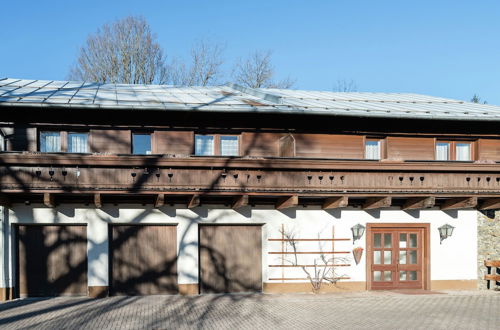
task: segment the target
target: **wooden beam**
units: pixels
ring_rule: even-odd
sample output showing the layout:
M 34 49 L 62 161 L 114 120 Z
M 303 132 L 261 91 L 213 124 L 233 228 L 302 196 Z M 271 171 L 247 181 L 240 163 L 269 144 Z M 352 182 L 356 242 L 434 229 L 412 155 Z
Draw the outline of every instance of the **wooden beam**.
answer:
M 0 194 L 0 206 L 9 207 L 11 205 L 11 201 L 7 194 Z
M 298 195 L 293 195 L 285 197 L 279 199 L 275 205 L 276 209 L 284 209 L 288 208 L 295 207 L 298 205 Z
M 248 195 L 240 195 L 242 196 L 238 196 L 233 200 L 232 207 L 233 209 L 237 209 L 248 205 L 249 197 Z
M 200 205 L 200 196 L 198 195 L 192 195 L 187 205 L 188 208 L 192 208 L 196 207 Z
M 325 201 L 322 206 L 322 209 L 332 209 L 346 207 L 348 206 L 348 197 L 346 196 L 339 196 L 341 197 L 337 197 L 327 198 Z
M 441 206 L 441 210 L 461 209 L 464 208 L 472 208 L 477 206 L 477 197 L 463 197 L 459 198 L 452 198 L 445 201 Z
M 386 197 L 376 197 L 368 198 L 365 202 L 362 207 L 364 209 L 375 209 L 379 208 L 390 207 L 392 203 L 392 197 L 388 196 L 384 196 Z
M 496 209 L 500 209 L 500 198 L 490 198 L 492 199 L 488 199 L 482 202 L 478 208 L 481 210 L 487 210 Z
M 100 208 L 102 207 L 102 203 L 101 194 L 97 194 L 99 193 L 95 194 L 94 195 L 94 203 L 96 208 Z
M 48 193 L 44 193 L 43 197 L 44 205 L 51 208 L 55 207 L 55 203 L 54 194 Z
M 407 199 L 402 208 L 402 210 L 422 209 L 427 208 L 433 207 L 435 204 L 435 197 L 429 196 L 431 197 L 421 197 L 411 198 Z
M 160 193 L 160 194 L 157 195 L 156 198 L 154 205 L 155 208 L 159 208 L 163 206 L 165 202 L 165 194 Z

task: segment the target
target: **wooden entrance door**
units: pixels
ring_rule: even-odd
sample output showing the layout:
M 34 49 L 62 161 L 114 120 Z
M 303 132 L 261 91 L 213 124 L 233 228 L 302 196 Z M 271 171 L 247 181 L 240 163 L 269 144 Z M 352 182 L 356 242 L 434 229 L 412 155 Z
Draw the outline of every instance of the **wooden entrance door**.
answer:
M 368 272 L 367 276 L 370 289 L 425 289 L 428 275 L 427 266 L 428 262 L 427 231 L 426 227 L 405 227 L 385 225 L 378 226 L 368 225 Z

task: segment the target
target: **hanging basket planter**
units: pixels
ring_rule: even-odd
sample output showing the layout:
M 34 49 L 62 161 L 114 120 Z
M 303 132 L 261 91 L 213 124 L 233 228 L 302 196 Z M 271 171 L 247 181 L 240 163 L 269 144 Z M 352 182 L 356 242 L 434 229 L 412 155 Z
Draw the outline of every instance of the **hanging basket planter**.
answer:
M 353 252 L 354 259 L 356 263 L 356 265 L 358 265 L 361 259 L 364 249 L 361 247 L 357 247 L 355 248 L 354 248 L 352 252 Z

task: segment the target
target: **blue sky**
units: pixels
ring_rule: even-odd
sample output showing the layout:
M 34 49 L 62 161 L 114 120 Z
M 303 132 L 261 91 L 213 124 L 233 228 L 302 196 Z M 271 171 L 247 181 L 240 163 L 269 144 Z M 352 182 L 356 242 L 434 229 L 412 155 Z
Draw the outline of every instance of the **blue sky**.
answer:
M 331 90 L 338 79 L 354 80 L 360 91 L 379 92 L 412 92 L 468 100 L 476 93 L 491 104 L 500 104 L 500 1 L 463 0 L 405 1 L 363 0 L 337 1 L 282 1 L 278 0 L 220 1 L 215 0 L 183 1 L 52 1 L 5 1 L 0 8 L 2 27 L 0 31 L 0 77 L 43 79 L 65 79 L 68 72 L 87 36 L 103 24 L 128 15 L 142 15 L 147 19 L 167 55 L 185 57 L 195 40 L 206 39 L 226 44 L 225 57 L 229 66 L 236 59 L 258 49 L 271 50 L 278 77 L 290 76 L 298 81 L 294 88 L 314 90 Z

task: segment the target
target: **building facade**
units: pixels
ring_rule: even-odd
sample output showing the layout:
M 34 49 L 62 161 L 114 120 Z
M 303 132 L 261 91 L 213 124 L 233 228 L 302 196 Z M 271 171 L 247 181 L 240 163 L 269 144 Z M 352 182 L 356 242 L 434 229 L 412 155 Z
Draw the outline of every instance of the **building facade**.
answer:
M 240 292 L 289 292 L 374 290 L 381 289 L 473 289 L 484 287 L 482 259 L 498 259 L 498 222 L 490 212 L 500 208 L 500 135 L 497 128 L 500 117 L 500 107 L 411 94 L 339 93 L 244 88 L 240 86 L 198 87 L 145 86 L 6 79 L 0 80 L 0 118 L 1 286 L 3 299 L 30 296 L 87 295 L 94 297 L 110 295 L 185 294 Z

